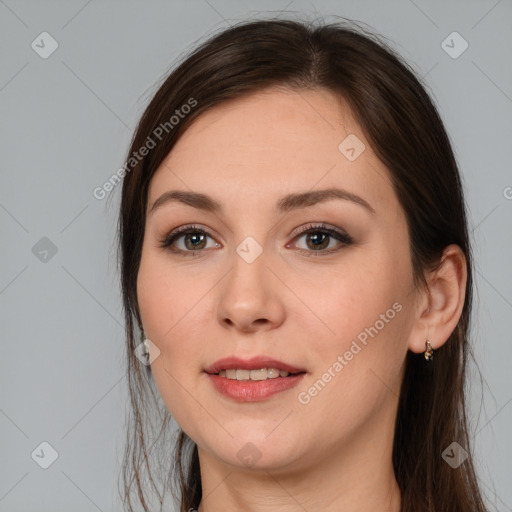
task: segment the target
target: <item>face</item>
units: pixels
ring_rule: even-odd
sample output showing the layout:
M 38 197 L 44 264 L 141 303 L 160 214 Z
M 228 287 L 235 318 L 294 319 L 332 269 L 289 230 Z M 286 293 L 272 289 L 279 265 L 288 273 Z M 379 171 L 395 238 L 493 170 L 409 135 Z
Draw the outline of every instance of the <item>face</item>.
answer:
M 140 311 L 146 335 L 161 353 L 152 363 L 152 374 L 164 402 L 181 428 L 198 444 L 200 455 L 241 467 L 250 459 L 261 468 L 278 470 L 292 463 L 295 467 L 325 461 L 329 455 L 384 428 L 391 439 L 396 402 L 413 318 L 414 289 L 405 215 L 392 188 L 389 172 L 375 155 L 348 107 L 328 91 L 291 91 L 272 89 L 242 99 L 224 103 L 202 114 L 184 133 L 150 182 L 145 234 L 137 285 Z M 263 379 L 238 381 L 209 373 L 232 367 L 244 370 L 253 358 L 253 368 L 285 367 L 301 374 L 275 377 L 275 371 L 238 371 L 238 378 Z M 218 210 L 207 209 L 208 201 L 159 199 L 170 191 L 202 193 L 219 205 Z M 297 196 L 337 188 L 336 195 Z M 232 357 L 241 359 L 230 364 L 215 362 Z M 190 229 L 173 237 L 177 229 Z

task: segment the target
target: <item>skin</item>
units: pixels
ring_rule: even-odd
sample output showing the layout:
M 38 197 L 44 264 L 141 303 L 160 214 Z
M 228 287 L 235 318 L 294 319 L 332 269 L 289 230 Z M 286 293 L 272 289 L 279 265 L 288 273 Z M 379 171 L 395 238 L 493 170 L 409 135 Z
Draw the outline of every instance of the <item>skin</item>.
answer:
M 464 256 L 457 246 L 447 246 L 441 268 L 427 276 L 429 289 L 414 288 L 406 218 L 391 185 L 389 170 L 378 160 L 347 105 L 325 90 L 295 92 L 275 88 L 222 104 L 202 114 L 186 131 L 152 178 L 149 190 L 145 237 L 137 285 L 139 306 L 146 335 L 160 351 L 151 368 L 162 399 L 179 425 L 198 445 L 203 491 L 200 512 L 227 511 L 400 511 L 400 495 L 392 465 L 392 444 L 399 393 L 407 350 L 422 354 L 428 337 L 435 349 L 445 343 L 458 321 L 463 307 L 466 276 Z M 247 358 L 261 353 L 307 370 L 306 378 L 297 386 L 259 402 L 239 403 L 216 392 L 203 369 L 220 358 L 232 355 Z M 307 404 L 299 403 L 298 394 L 308 390 L 346 352 L 364 329 L 374 325 L 397 302 L 403 307 L 357 354 Z M 275 213 L 274 204 L 285 194 L 333 187 L 341 187 L 364 198 L 375 210 L 375 215 L 353 201 L 334 199 L 286 213 Z M 209 233 L 197 255 L 180 255 L 158 246 L 171 230 L 193 222 Z M 175 201 L 149 213 L 153 202 L 168 190 L 188 190 L 205 193 L 220 201 L 224 211 L 215 215 Z M 327 248 L 318 250 L 307 235 L 297 235 L 297 229 L 312 223 L 345 230 L 354 240 L 349 246 L 330 236 Z M 358 158 L 351 162 L 337 147 L 352 132 L 367 146 Z M 235 250 L 248 235 L 255 239 L 264 252 L 250 265 Z M 260 458 L 250 466 L 236 455 L 251 442 Z M 191 252 L 195 245 L 183 235 L 174 242 L 176 248 Z

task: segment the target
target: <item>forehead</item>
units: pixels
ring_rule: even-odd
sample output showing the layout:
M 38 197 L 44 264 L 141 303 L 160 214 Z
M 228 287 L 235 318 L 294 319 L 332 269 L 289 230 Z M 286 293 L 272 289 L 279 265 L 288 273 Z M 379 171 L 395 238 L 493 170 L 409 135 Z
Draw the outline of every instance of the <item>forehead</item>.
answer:
M 150 185 L 148 205 L 169 188 L 204 192 L 219 198 L 242 198 L 260 205 L 288 193 L 332 186 L 340 186 L 364 196 L 377 210 L 380 203 L 392 200 L 393 191 L 390 184 L 388 171 L 376 157 L 347 104 L 328 90 L 308 90 L 294 91 L 274 88 L 222 103 L 201 114 L 186 130 L 153 177 Z M 350 160 L 344 152 L 347 145 L 359 144 L 355 150 L 363 152 L 354 160 Z

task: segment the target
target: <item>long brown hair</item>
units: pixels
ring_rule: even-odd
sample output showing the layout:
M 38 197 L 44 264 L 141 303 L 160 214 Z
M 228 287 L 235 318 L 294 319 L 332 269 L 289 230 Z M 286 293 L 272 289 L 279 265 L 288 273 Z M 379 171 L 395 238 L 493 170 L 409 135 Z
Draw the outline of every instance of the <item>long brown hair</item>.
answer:
M 127 439 L 123 469 L 125 502 L 132 512 L 131 492 L 135 481 L 138 498 L 145 511 L 150 511 L 142 478 L 143 465 L 156 492 L 150 450 L 164 456 L 156 467 L 163 471 L 164 488 L 171 488 L 183 512 L 198 507 L 202 495 L 197 445 L 179 428 L 174 453 L 168 453 L 169 439 L 164 436 L 173 419 L 158 398 L 149 366 L 144 367 L 133 353 L 140 341 L 141 320 L 137 301 L 136 284 L 144 235 L 148 187 L 154 173 L 192 121 L 214 105 L 274 86 L 297 90 L 326 88 L 347 102 L 376 154 L 389 170 L 395 192 L 406 215 L 410 239 L 410 251 L 416 286 L 425 286 L 424 273 L 439 264 L 443 249 L 450 244 L 458 244 L 466 256 L 468 273 L 465 302 L 460 320 L 446 343 L 437 350 L 432 364 L 426 364 L 422 356 L 408 351 L 398 408 L 393 448 L 393 462 L 396 478 L 402 494 L 402 512 L 485 512 L 485 508 L 474 467 L 466 416 L 465 384 L 468 358 L 474 359 L 468 342 L 472 301 L 472 260 L 463 189 L 456 160 L 441 118 L 421 79 L 384 39 L 357 23 L 342 19 L 328 23 L 279 19 L 245 21 L 210 37 L 175 67 L 159 88 L 143 114 L 132 140 L 125 168 L 119 219 L 119 255 L 123 302 L 126 324 L 128 379 L 132 414 Z M 468 452 L 468 457 L 458 468 L 452 468 L 442 457 L 443 451 L 455 441 Z M 149 449 L 146 431 L 155 415 L 160 429 Z M 142 158 L 140 148 L 145 146 L 150 148 Z M 182 115 L 170 122 L 177 109 Z

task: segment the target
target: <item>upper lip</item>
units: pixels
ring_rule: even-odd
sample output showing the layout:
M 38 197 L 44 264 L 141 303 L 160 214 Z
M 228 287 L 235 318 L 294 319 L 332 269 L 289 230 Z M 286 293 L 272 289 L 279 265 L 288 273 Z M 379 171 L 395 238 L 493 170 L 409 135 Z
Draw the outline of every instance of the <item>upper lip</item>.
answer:
M 267 356 L 256 356 L 249 359 L 243 359 L 233 356 L 224 358 L 218 360 L 211 365 L 204 369 L 207 374 L 214 374 L 218 373 L 222 370 L 233 369 L 239 369 L 254 370 L 264 368 L 274 368 L 292 373 L 298 373 L 305 372 L 305 370 L 291 365 Z

